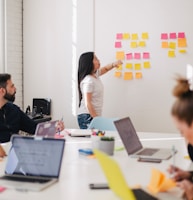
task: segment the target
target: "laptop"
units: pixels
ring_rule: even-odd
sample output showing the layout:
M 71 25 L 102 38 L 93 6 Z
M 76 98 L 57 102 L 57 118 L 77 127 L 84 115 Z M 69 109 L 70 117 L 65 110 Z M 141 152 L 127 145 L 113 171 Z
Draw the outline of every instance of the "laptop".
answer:
M 55 137 L 59 135 L 57 128 L 57 126 L 58 120 L 54 120 L 56 121 L 48 121 L 40 123 L 38 123 L 36 128 L 35 135 L 35 136 L 48 137 Z
M 21 136 L 17 135 L 13 135 L 11 139 L 11 146 L 8 155 L 5 170 L 5 174 L 0 177 L 0 185 L 7 188 L 14 189 L 21 191 L 40 191 L 44 189 L 57 182 L 59 179 L 60 172 L 62 161 L 64 149 L 65 141 L 64 139 L 59 139 L 39 137 Z
M 140 141 L 133 125 L 129 117 L 128 117 L 114 121 L 114 123 L 116 127 L 122 141 L 127 152 L 129 156 L 137 158 L 147 158 L 156 160 L 164 160 L 169 159 L 172 155 L 173 157 L 174 152 L 172 152 L 172 149 L 160 148 L 147 148 L 143 147 L 141 142 Z
M 107 180 L 108 184 L 110 188 L 120 199 L 125 200 L 156 200 L 157 198 L 148 193 L 144 190 L 140 188 L 135 189 L 131 189 L 127 184 L 127 183 L 119 166 L 115 160 L 114 160 L 104 153 L 100 151 L 95 149 L 94 152 L 99 163 L 102 169 Z

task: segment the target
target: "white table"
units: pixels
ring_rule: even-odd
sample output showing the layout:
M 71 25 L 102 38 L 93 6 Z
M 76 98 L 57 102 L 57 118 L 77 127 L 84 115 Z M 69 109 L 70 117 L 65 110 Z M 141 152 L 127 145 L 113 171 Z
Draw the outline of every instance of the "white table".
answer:
M 25 199 L 47 200 L 55 199 L 60 200 L 91 200 L 89 199 L 96 200 L 102 199 L 109 200 L 118 200 L 119 198 L 110 190 L 90 190 L 88 186 L 89 183 L 105 183 L 106 180 L 102 171 L 96 159 L 87 158 L 79 155 L 78 150 L 80 148 L 88 148 L 92 147 L 91 138 L 73 138 L 66 135 L 66 143 L 62 166 L 60 178 L 59 182 L 40 192 L 21 192 L 8 189 L 0 194 L 0 200 L 27 200 Z M 134 158 L 129 158 L 125 150 L 120 151 L 115 151 L 114 155 L 112 156 L 119 164 L 129 185 L 134 186 L 138 185 L 147 186 L 151 176 L 151 169 L 154 168 L 159 169 L 166 174 L 166 171 L 169 165 L 172 164 L 172 159 L 167 160 L 160 163 L 143 163 L 139 162 Z M 144 146 L 171 148 L 174 144 L 178 152 L 176 155 L 176 165 L 186 170 L 191 165 L 191 161 L 183 157 L 188 155 L 184 139 L 178 134 L 152 133 L 144 133 L 140 132 L 138 134 Z M 117 132 L 107 132 L 106 135 L 115 136 L 115 147 L 122 147 L 123 145 L 119 137 Z M 0 173 L 3 174 L 3 170 L 5 165 L 6 159 L 0 162 Z

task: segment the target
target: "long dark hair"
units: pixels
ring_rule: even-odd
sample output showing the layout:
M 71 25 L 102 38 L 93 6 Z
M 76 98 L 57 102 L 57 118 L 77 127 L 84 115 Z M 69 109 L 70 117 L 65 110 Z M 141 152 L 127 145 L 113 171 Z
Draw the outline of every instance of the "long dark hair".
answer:
M 81 103 L 82 97 L 82 93 L 80 87 L 80 82 L 84 79 L 86 75 L 92 74 L 92 73 L 94 69 L 93 60 L 94 56 L 94 52 L 85 52 L 87 53 L 83 53 L 80 57 L 79 59 L 78 74 L 78 84 L 79 100 L 79 108 Z

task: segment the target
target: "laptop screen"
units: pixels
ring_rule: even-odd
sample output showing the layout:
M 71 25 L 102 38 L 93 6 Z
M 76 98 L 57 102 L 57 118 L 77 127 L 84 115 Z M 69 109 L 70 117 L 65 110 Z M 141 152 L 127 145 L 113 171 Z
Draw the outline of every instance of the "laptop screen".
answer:
M 9 151 L 7 162 L 5 170 L 5 173 L 10 175 L 12 174 L 28 176 L 35 176 L 42 177 L 57 178 L 59 177 L 60 169 L 62 161 L 63 154 L 65 141 L 64 139 L 42 138 L 33 137 L 25 136 L 12 136 L 12 145 Z
M 57 131 L 57 124 L 58 120 L 54 120 L 56 121 L 48 121 L 40 123 L 38 123 L 36 128 L 35 135 L 38 136 L 50 137 L 54 137 Z
M 129 117 L 128 117 L 115 121 L 114 122 L 114 123 L 120 136 L 123 143 L 128 153 L 128 154 L 132 154 L 141 149 L 142 147 L 142 145 L 138 137 L 134 127 Z

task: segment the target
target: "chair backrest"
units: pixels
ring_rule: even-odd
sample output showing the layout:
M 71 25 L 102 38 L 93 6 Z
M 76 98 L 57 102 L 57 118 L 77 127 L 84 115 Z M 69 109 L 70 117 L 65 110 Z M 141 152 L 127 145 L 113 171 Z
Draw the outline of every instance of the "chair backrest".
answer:
M 109 118 L 98 116 L 94 118 L 93 119 L 90 124 L 88 128 L 89 129 L 97 129 L 103 131 L 116 131 L 116 128 L 113 122 L 118 119 L 116 118 Z

